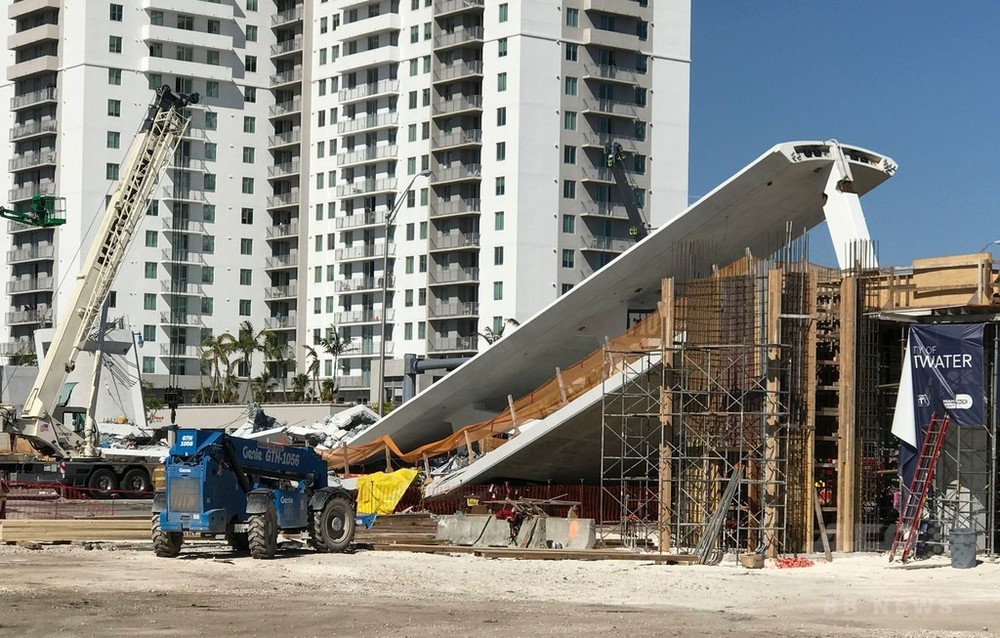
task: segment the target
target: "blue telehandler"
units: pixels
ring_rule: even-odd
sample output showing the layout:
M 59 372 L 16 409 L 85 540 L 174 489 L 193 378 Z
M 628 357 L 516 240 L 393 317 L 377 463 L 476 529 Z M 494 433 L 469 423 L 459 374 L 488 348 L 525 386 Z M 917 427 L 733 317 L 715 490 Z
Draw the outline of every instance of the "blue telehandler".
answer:
M 342 552 L 353 542 L 355 527 L 355 503 L 350 493 L 339 486 L 330 485 L 327 464 L 316 452 L 306 447 L 294 447 L 234 437 L 221 430 L 183 429 L 178 431 L 165 463 L 165 490 L 155 494 L 152 510 L 151 533 L 155 554 L 162 557 L 175 557 L 180 553 L 184 533 L 224 534 L 231 547 L 259 559 L 273 558 L 276 552 L 278 532 L 308 532 L 310 546 L 321 552 Z

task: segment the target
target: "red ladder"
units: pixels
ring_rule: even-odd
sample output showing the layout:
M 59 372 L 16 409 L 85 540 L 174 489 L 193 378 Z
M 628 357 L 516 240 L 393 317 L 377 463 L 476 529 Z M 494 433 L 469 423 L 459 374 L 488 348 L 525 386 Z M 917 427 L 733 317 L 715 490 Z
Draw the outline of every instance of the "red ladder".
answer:
M 923 508 L 932 483 L 938 459 L 950 422 L 950 417 L 946 413 L 942 419 L 935 414 L 929 422 L 911 483 L 907 491 L 894 538 L 889 554 L 889 562 L 893 561 L 898 550 L 900 553 L 900 558 L 904 563 L 910 558 L 913 552 L 918 533 L 917 532 Z

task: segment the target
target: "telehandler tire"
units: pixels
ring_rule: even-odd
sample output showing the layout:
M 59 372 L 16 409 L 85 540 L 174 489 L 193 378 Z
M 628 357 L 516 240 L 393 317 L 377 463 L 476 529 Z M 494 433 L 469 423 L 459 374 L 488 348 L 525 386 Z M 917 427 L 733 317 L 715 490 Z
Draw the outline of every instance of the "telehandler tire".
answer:
M 355 515 L 353 506 L 348 499 L 338 496 L 328 499 L 322 510 L 314 513 L 310 535 L 313 546 L 320 552 L 343 552 L 350 546 L 353 541 L 355 533 Z
M 248 519 L 248 538 L 250 554 L 255 559 L 273 559 L 277 549 L 277 518 L 273 502 L 269 502 L 266 511 L 260 514 L 251 514 Z
M 179 555 L 183 542 L 183 534 L 179 532 L 167 532 L 162 529 L 160 522 L 160 513 L 152 514 L 151 525 L 151 538 L 155 555 L 159 557 L 169 558 L 173 558 Z

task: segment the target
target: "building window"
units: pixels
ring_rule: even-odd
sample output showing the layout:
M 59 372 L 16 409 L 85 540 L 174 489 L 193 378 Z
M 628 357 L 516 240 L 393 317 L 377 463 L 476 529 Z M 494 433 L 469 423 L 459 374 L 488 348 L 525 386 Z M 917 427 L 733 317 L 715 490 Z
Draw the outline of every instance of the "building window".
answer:
M 496 145 L 496 157 L 497 161 L 501 161 L 505 160 L 506 154 L 506 146 L 505 142 L 498 142 Z
M 404 324 L 404 340 L 413 340 L 413 325 L 410 321 Z
M 208 254 L 214 254 L 215 244 L 215 237 L 210 235 L 206 235 L 202 237 L 202 252 Z
M 256 87 L 244 87 L 244 102 L 249 103 L 256 103 Z
M 568 199 L 575 199 L 575 190 L 576 182 L 573 180 L 564 180 L 563 198 Z
M 246 72 L 250 72 L 252 73 L 257 72 L 257 57 L 255 56 L 247 55 L 245 58 L 245 64 L 244 64 Z
M 500 38 L 498 41 L 498 57 L 506 57 L 508 53 L 508 38 Z
M 240 285 L 245 286 L 252 286 L 252 269 L 240 269 L 239 274 L 239 281 Z
M 217 158 L 217 144 L 210 142 L 205 142 L 203 150 L 204 159 L 208 161 L 215 161 Z
M 241 208 L 241 224 L 248 225 L 252 225 L 253 223 L 254 212 L 252 208 Z
M 143 300 L 143 306 L 144 310 L 156 310 L 157 302 L 157 295 L 154 293 L 144 293 Z M 145 340 L 151 340 L 150 338 Z
M 579 9 L 573 8 L 567 8 L 566 13 L 566 26 L 573 27 L 579 27 Z
M 121 85 L 122 77 L 122 70 L 117 68 L 108 68 L 108 84 L 117 86 Z
M 142 338 L 144 342 L 155 342 L 156 336 L 157 327 L 154 325 L 143 325 Z M 155 294 L 154 297 L 154 308 L 155 310 Z
M 242 177 L 242 194 L 254 194 L 254 178 L 250 177 Z
M 565 79 L 565 94 L 571 96 L 576 96 L 578 91 L 578 79 L 575 77 L 567 76 Z
M 144 262 L 144 277 L 147 279 L 157 279 L 157 262 Z
M 210 316 L 213 314 L 214 308 L 214 299 L 210 297 L 201 297 L 201 312 L 203 315 Z
M 258 11 L 258 0 L 246 0 L 246 9 L 249 11 Z
M 123 20 L 123 5 L 111 3 L 110 6 L 110 20 L 120 22 Z
M 576 130 L 577 126 L 577 112 L 567 111 L 564 115 L 564 126 L 565 130 Z
M 569 292 L 573 287 L 573 284 L 566 283 L 562 283 L 564 284 L 561 284 L 561 294 L 565 294 Z
M 426 339 L 426 323 L 422 321 L 418 322 L 417 329 L 418 327 L 418 332 L 417 339 Z
M 164 12 L 159 10 L 150 10 L 150 24 L 154 26 L 162 26 L 164 23 Z
M 220 63 L 220 52 L 216 50 L 206 50 L 206 63 L 209 65 L 218 66 Z
M 502 246 L 498 246 L 494 248 L 494 265 L 503 265 L 504 261 L 504 250 Z
M 493 300 L 503 300 L 503 282 L 493 282 Z
M 572 249 L 562 249 L 562 268 L 574 268 L 574 260 L 575 254 Z
M 499 196 L 505 194 L 505 177 L 501 176 L 495 177 L 495 194 Z
M 498 22 L 503 23 L 507 21 L 509 16 L 509 12 L 508 3 L 504 2 L 499 5 L 499 9 Z
M 427 288 L 420 288 L 418 291 L 418 305 L 422 307 L 427 305 Z
M 203 218 L 204 222 L 209 223 L 214 223 L 216 216 L 216 210 L 214 204 L 203 204 Z
M 253 242 L 252 238 L 240 238 L 240 255 L 252 255 L 253 247 Z
M 158 212 L 159 200 L 153 199 L 148 202 L 146 213 L 147 216 L 158 216 Z
M 242 154 L 243 152 L 243 163 L 253 164 L 255 160 L 255 149 L 252 147 L 243 147 Z
M 568 61 L 578 61 L 578 44 L 570 43 L 566 43 L 565 48 L 565 59 Z
M 219 98 L 220 89 L 219 82 L 215 81 L 206 81 L 206 97 L 213 98 Z
M 414 270 L 414 260 L 413 256 L 407 256 L 404 261 L 405 267 L 405 274 L 413 274 Z
M 325 174 L 321 172 L 316 174 L 316 189 L 324 189 L 324 182 Z
M 214 112 L 205 112 L 205 122 L 204 129 L 213 131 L 217 129 L 218 114 Z
M 158 239 L 158 232 L 154 230 L 146 230 L 144 238 L 146 247 L 153 248 L 157 247 Z
M 258 27 L 253 25 L 247 25 L 245 33 L 247 42 L 256 42 L 258 38 Z
M 107 131 L 107 148 L 114 149 L 120 148 L 120 133 L 116 131 Z
M 193 61 L 194 50 L 193 47 L 181 46 L 177 46 L 175 52 L 175 59 L 179 61 Z
M 564 164 L 576 164 L 576 150 L 577 150 L 575 146 L 564 146 Z
M 193 31 L 194 29 L 194 18 L 191 16 L 180 14 L 177 16 L 177 20 L 176 24 L 178 29 Z
M 497 126 L 505 126 L 507 121 L 507 111 L 506 107 L 498 107 L 497 110 Z
M 119 177 L 119 164 L 115 163 L 106 163 L 106 179 L 111 180 L 117 180 Z
M 428 264 L 428 255 L 418 255 L 418 272 L 423 273 L 427 272 Z
M 251 300 L 240 299 L 238 304 L 238 308 L 239 316 L 251 316 Z
M 109 52 L 118 54 L 122 53 L 122 36 L 109 36 Z
M 502 72 L 497 75 L 497 88 L 498 92 L 506 91 L 507 87 L 507 72 Z
M 417 129 L 416 124 L 410 124 L 408 127 L 408 142 L 415 142 L 417 138 Z
M 564 233 L 571 234 L 575 232 L 575 217 L 572 215 L 564 214 L 562 217 L 562 232 Z
M 414 298 L 413 289 L 406 289 L 404 292 L 404 307 L 412 307 L 414 304 Z
M 419 229 L 419 238 L 422 240 L 426 240 L 428 236 L 428 222 L 420 222 Z
M 214 284 L 214 267 L 210 266 L 202 266 L 202 283 L 208 285 Z
M 494 215 L 494 227 L 496 231 L 500 231 L 504 230 L 504 211 L 497 211 Z
M 155 358 L 151 357 L 143 356 L 142 361 L 143 374 L 151 374 L 155 373 Z
M 210 192 L 214 192 L 216 188 L 216 174 L 205 173 L 203 180 L 203 190 Z
M 255 133 L 255 117 L 251 116 L 244 116 L 243 129 L 244 133 Z

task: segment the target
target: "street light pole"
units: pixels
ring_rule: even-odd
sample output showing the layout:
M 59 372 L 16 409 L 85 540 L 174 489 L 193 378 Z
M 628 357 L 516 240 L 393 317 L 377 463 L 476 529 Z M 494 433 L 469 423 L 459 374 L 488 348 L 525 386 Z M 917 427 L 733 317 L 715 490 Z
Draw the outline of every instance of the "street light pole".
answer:
M 413 176 L 406 188 L 397 194 L 396 201 L 393 207 L 385 218 L 385 241 L 383 255 L 382 283 L 381 287 L 382 295 L 382 309 L 380 319 L 380 345 L 379 368 L 379 390 L 380 396 L 378 404 L 378 411 L 379 417 L 384 416 L 385 412 L 384 406 L 386 398 L 385 369 L 386 345 L 387 295 L 389 274 L 388 269 L 389 245 L 389 232 L 397 214 L 407 194 L 418 177 L 426 177 L 432 174 L 430 170 L 424 170 Z

